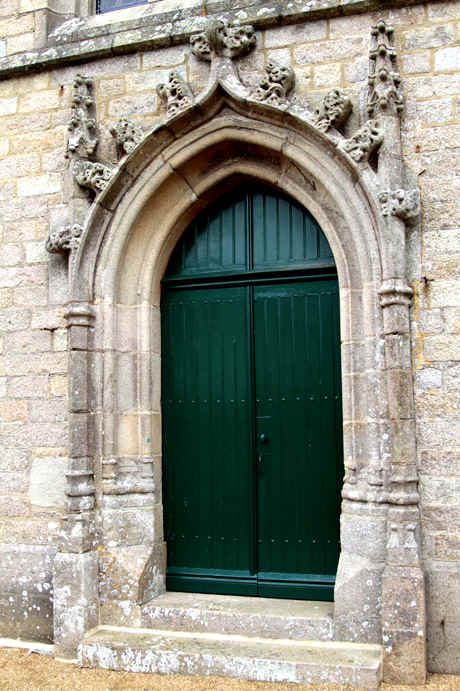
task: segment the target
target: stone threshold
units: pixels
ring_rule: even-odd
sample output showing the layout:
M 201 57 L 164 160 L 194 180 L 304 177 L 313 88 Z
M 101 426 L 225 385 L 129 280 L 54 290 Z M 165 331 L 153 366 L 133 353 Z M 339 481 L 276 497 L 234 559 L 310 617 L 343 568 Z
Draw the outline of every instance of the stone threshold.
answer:
M 229 677 L 257 681 L 273 682 L 346 684 L 356 688 L 378 689 L 382 678 L 382 647 L 377 645 L 324 641 L 293 640 L 255 637 L 237 635 L 100 626 L 87 633 L 79 647 L 79 658 L 81 666 L 146 673 Z
M 92 18 L 75 18 L 76 30 L 55 30 L 46 47 L 0 58 L 0 80 L 30 72 L 37 72 L 70 64 L 76 64 L 100 58 L 112 57 L 188 43 L 190 36 L 203 28 L 206 18 L 203 14 L 203 2 L 184 9 L 160 13 L 150 12 L 140 5 L 138 18 L 92 25 Z M 262 0 L 254 0 L 250 3 L 218 1 L 205 3 L 207 16 L 217 15 L 232 20 L 237 19 L 245 24 L 252 24 L 255 29 L 261 29 L 340 16 L 421 4 L 420 0 L 316 0 L 306 3 L 295 2 L 285 3 L 278 1 L 266 3 Z
M 177 630 L 191 632 L 207 632 L 299 640 L 332 640 L 334 603 L 283 599 L 207 594 L 166 592 L 142 607 L 142 623 L 144 627 L 166 630 Z

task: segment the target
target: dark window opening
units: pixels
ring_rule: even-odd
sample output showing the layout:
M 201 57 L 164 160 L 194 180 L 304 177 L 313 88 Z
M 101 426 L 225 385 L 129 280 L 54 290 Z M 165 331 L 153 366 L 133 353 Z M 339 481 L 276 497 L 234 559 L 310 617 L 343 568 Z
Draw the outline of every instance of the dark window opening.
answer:
M 102 13 L 115 10 L 129 7 L 142 4 L 146 4 L 147 0 L 96 0 L 96 13 Z

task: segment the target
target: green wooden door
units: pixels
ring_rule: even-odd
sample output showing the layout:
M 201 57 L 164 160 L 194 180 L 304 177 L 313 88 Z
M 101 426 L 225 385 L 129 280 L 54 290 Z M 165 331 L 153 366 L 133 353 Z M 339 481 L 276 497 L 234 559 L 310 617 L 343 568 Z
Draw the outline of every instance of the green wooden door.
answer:
M 168 553 L 167 588 L 176 590 L 331 600 L 339 551 L 339 508 L 342 465 L 338 290 L 331 251 L 320 229 L 308 212 L 271 190 L 256 188 L 243 191 L 211 208 L 190 227 L 174 251 L 163 285 L 162 302 L 163 418 L 163 441 L 165 528 Z

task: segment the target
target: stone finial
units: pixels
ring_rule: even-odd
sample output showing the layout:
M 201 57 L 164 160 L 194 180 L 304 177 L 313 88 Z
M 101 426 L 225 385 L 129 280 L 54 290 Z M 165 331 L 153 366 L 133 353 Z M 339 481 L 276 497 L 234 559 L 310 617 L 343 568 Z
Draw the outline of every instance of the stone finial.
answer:
M 420 204 L 420 193 L 418 187 L 410 190 L 399 189 L 382 191 L 379 195 L 379 201 L 381 205 L 382 215 L 387 216 L 394 215 L 408 222 L 414 221 L 419 216 L 421 207 Z
M 265 74 L 261 79 L 258 86 L 253 95 L 254 99 L 273 105 L 279 106 L 286 102 L 288 95 L 294 87 L 295 81 L 295 74 L 291 67 L 282 65 L 271 59 L 265 67 Z
M 117 150 L 119 159 L 124 155 L 128 154 L 143 140 L 144 136 L 143 130 L 130 120 L 122 118 L 116 123 L 116 125 L 110 128 L 110 132 L 115 139 L 117 146 Z
M 71 119 L 68 128 L 70 133 L 67 146 L 70 152 L 88 156 L 94 153 L 98 143 L 98 139 L 95 135 L 96 131 L 95 106 L 94 100 L 91 94 L 93 87 L 93 80 L 78 73 L 73 83 L 74 91 L 72 102 Z
M 374 120 L 368 120 L 352 137 L 343 141 L 339 144 L 340 148 L 344 151 L 356 162 L 367 162 L 374 151 L 376 151 L 383 141 L 383 132 L 378 121 Z
M 65 253 L 74 250 L 78 248 L 83 230 L 82 226 L 78 224 L 74 224 L 72 225 L 68 225 L 57 231 L 51 231 L 46 242 L 46 250 L 51 253 Z
M 323 132 L 327 132 L 332 127 L 337 128 L 344 124 L 352 111 L 352 103 L 349 97 L 340 89 L 331 89 L 325 96 L 319 107 L 315 112 L 315 118 L 314 122 L 315 126 Z
M 226 22 L 220 20 L 210 19 L 205 30 L 192 36 L 190 40 L 192 52 L 197 58 L 204 60 L 211 61 L 213 56 L 222 56 L 232 58 L 239 57 L 248 53 L 256 46 L 256 39 L 253 27 L 248 25 L 243 26 Z
M 193 102 L 193 96 L 190 87 L 177 70 L 172 70 L 168 75 L 168 82 L 157 85 L 157 92 L 159 96 L 166 108 L 168 116 L 172 116 L 190 106 Z
M 371 45 L 369 57 L 369 75 L 368 80 L 369 86 L 367 110 L 370 117 L 374 117 L 380 113 L 400 113 L 404 105 L 404 99 L 401 87 L 401 78 L 396 66 L 396 52 L 394 46 L 394 29 L 381 20 L 371 29 Z
M 106 186 L 112 175 L 113 171 L 110 167 L 101 163 L 81 159 L 77 159 L 73 162 L 72 171 L 74 178 L 79 185 L 90 189 L 96 192 L 102 191 Z

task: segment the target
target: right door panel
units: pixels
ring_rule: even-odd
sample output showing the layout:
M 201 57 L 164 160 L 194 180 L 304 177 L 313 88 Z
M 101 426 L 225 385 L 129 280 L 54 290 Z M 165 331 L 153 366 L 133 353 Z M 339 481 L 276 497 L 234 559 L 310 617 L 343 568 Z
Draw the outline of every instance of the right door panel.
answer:
M 276 597 L 299 597 L 313 599 L 331 599 L 339 552 L 339 526 L 338 521 L 342 475 L 339 322 L 338 284 L 335 279 L 254 286 L 254 354 L 256 453 L 257 469 L 257 543 L 258 591 L 260 595 Z

